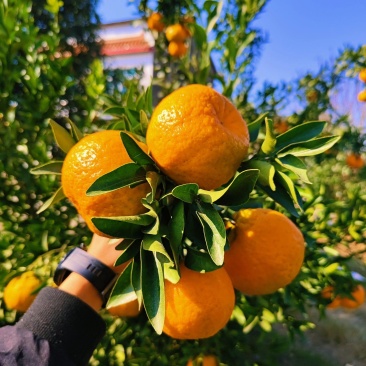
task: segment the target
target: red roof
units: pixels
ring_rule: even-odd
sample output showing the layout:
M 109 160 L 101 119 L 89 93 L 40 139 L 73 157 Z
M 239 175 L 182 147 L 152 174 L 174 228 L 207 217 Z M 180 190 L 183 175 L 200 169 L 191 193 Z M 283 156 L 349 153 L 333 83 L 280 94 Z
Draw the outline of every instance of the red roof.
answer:
M 105 40 L 103 41 L 101 53 L 105 56 L 112 56 L 129 54 L 144 53 L 151 52 L 154 47 L 148 44 L 142 35 L 138 37 L 125 38 Z

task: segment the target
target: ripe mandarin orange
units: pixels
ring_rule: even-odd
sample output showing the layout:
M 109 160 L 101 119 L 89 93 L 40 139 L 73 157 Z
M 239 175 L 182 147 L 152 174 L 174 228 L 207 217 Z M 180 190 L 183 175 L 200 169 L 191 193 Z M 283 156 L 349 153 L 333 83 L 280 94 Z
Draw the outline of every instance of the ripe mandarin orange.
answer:
M 170 41 L 168 47 L 168 53 L 173 57 L 181 57 L 185 55 L 187 53 L 188 47 L 185 42 L 177 41 Z
M 362 69 L 364 70 L 361 70 L 359 74 L 359 78 L 362 82 L 366 83 L 366 69 Z
M 199 339 L 211 337 L 223 328 L 229 320 L 235 305 L 235 296 L 233 287 L 230 279 L 224 268 L 220 268 L 212 272 L 202 273 L 189 269 L 182 264 L 180 268 L 181 273 L 181 277 L 178 283 L 174 284 L 166 280 L 165 285 L 166 311 L 163 332 L 173 338 L 180 339 Z
M 127 216 L 140 214 L 147 211 L 141 203 L 141 199 L 150 191 L 149 185 L 145 183 L 133 188 L 126 187 L 105 194 L 94 196 L 87 196 L 86 192 L 91 185 L 96 179 L 109 172 L 131 161 L 123 144 L 120 135 L 121 131 L 109 130 L 104 130 L 86 136 L 71 148 L 66 157 L 63 164 L 61 180 L 64 193 L 78 210 L 79 214 L 83 217 L 91 231 L 102 236 L 108 236 L 98 230 L 91 221 L 92 217 L 102 217 Z M 138 142 L 139 146 L 146 151 L 147 149 L 145 144 Z
M 365 301 L 365 290 L 363 286 L 361 285 L 357 285 L 351 293 L 352 297 L 342 297 L 340 300 L 340 306 L 345 307 L 343 308 L 354 309 L 360 307 Z
M 337 308 L 341 306 L 341 301 L 339 296 L 334 296 L 334 287 L 332 286 L 327 286 L 322 290 L 321 295 L 324 298 L 329 300 L 333 300 L 328 304 L 327 303 L 327 308 L 331 309 L 333 308 Z
M 276 132 L 280 134 L 285 132 L 289 129 L 289 125 L 288 125 L 287 121 L 283 120 L 279 120 L 274 124 L 274 128 Z
M 169 42 L 174 41 L 178 41 L 182 42 L 186 40 L 186 39 L 190 37 L 190 33 L 188 29 L 183 25 L 179 23 L 168 26 L 165 31 L 165 33 L 166 37 Z
M 24 273 L 19 276 L 13 278 L 7 285 L 4 290 L 3 296 L 6 307 L 10 310 L 14 310 L 22 312 L 26 312 L 29 307 L 37 296 L 33 292 L 41 286 L 41 280 L 31 271 L 29 271 Z
M 180 88 L 163 99 L 155 109 L 148 127 L 146 136 L 147 144 L 153 158 L 161 170 L 174 181 L 179 184 L 188 183 L 197 183 L 202 189 L 216 189 L 231 179 L 234 175 L 240 164 L 247 154 L 249 143 L 249 135 L 247 126 L 239 112 L 227 98 L 208 86 L 194 84 Z
M 346 159 L 346 163 L 350 168 L 359 169 L 365 166 L 365 162 L 361 155 L 359 154 L 353 153 L 351 153 L 347 155 Z
M 292 282 L 299 272 L 303 263 L 305 246 L 303 235 L 294 223 L 283 214 L 274 210 L 258 208 L 259 209 L 242 209 L 234 215 L 236 226 L 229 237 L 230 245 L 229 250 L 225 252 L 224 267 L 227 271 L 236 289 L 247 295 L 259 295 L 270 294 Z
M 366 102 L 366 90 L 363 90 L 359 92 L 357 96 L 357 100 L 360 102 Z
M 186 366 L 218 366 L 219 364 L 216 356 L 212 355 L 202 355 L 204 356 L 199 356 L 194 359 L 195 360 L 191 359 L 189 360 Z
M 163 15 L 155 12 L 150 15 L 147 20 L 147 25 L 150 30 L 154 30 L 160 32 L 164 31 L 165 25 L 163 21 Z

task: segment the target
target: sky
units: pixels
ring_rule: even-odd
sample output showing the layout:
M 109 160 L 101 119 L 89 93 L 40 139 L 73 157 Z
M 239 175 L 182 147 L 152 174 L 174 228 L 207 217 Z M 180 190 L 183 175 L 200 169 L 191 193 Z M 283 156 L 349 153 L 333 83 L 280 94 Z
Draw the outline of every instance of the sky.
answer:
M 345 45 L 358 46 L 366 43 L 366 0 L 270 0 L 264 11 L 254 23 L 256 27 L 261 28 L 267 35 L 268 41 L 263 47 L 261 56 L 258 61 L 255 76 L 259 85 L 265 81 L 276 83 L 282 80 L 290 81 L 302 75 L 308 71 L 317 71 L 320 65 L 335 58 Z M 100 0 L 99 7 L 99 12 L 102 22 L 106 23 L 134 19 L 138 17 L 134 12 L 135 6 L 128 5 L 128 0 Z

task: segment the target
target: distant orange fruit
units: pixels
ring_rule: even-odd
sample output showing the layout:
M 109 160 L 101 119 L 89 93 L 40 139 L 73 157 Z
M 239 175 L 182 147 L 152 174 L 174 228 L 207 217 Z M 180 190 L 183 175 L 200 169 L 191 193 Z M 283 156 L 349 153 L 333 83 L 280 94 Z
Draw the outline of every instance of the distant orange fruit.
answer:
M 365 162 L 361 155 L 359 154 L 353 153 L 351 153 L 347 155 L 346 160 L 346 164 L 350 167 L 355 169 L 359 169 L 364 167 L 365 166 Z
M 364 304 L 365 300 L 365 290 L 363 286 L 361 285 L 357 285 L 351 293 L 352 297 L 342 297 L 340 301 L 341 303 L 340 305 L 345 308 L 352 309 L 358 308 L 359 307 Z
M 120 136 L 121 131 L 111 130 L 104 130 L 86 136 L 73 146 L 67 154 L 63 164 L 61 180 L 64 193 L 74 205 L 81 216 L 83 217 L 91 231 L 102 236 L 108 236 L 97 229 L 91 221 L 92 217 L 105 217 L 138 215 L 146 211 L 145 207 L 141 204 L 141 199 L 146 196 L 150 189 L 148 183 L 141 184 L 134 188 L 125 187 L 108 193 L 95 196 L 87 196 L 86 192 L 95 180 L 105 174 L 123 165 L 132 161 L 128 155 Z M 146 145 L 140 142 L 137 142 L 141 148 L 147 151 Z
M 196 84 L 192 84 L 178 89 L 163 99 L 154 110 L 147 130 L 146 141 L 152 157 L 161 170 L 175 182 L 179 184 L 188 183 L 196 183 L 203 189 L 215 189 L 227 182 L 234 176 L 240 164 L 247 155 L 249 143 L 249 134 L 247 126 L 240 113 L 228 99 L 210 87 Z
M 230 248 L 225 252 L 224 267 L 227 271 L 236 289 L 247 295 L 263 295 L 272 293 L 292 282 L 299 272 L 303 263 L 305 247 L 304 237 L 301 232 L 291 220 L 278 211 L 268 209 L 259 208 L 255 209 L 242 209 L 233 216 L 236 223 L 235 229 L 231 231 L 229 238 Z
M 190 33 L 188 29 L 183 25 L 179 23 L 168 26 L 165 31 L 165 33 L 166 37 L 169 42 L 173 41 L 178 42 L 183 42 L 188 38 L 190 37 Z
M 366 102 L 366 90 L 363 90 L 359 92 L 357 96 L 357 100 L 360 102 Z
M 41 286 L 42 282 L 32 271 L 29 271 L 24 273 L 19 276 L 13 278 L 6 286 L 4 290 L 3 298 L 6 306 L 9 310 L 14 310 L 22 312 L 26 312 L 36 297 L 35 291 Z
M 107 308 L 107 311 L 112 315 L 120 317 L 134 317 L 138 316 L 141 310 L 139 306 L 138 301 L 139 300 L 135 299 L 130 301 L 113 307 Z
M 185 42 L 175 41 L 170 41 L 168 47 L 168 53 L 173 57 L 180 57 L 184 56 L 187 52 L 188 48 L 187 44 Z
M 235 296 L 233 287 L 230 279 L 224 268 L 220 268 L 211 272 L 202 273 L 189 269 L 182 264 L 180 268 L 181 277 L 178 283 L 174 284 L 166 280 L 165 285 L 166 311 L 163 332 L 175 339 L 199 339 L 211 337 L 221 330 L 226 325 L 229 320 L 235 305 Z
M 204 356 L 199 356 L 193 359 L 190 359 L 187 364 L 186 366 L 217 366 L 219 365 L 217 357 L 213 355 L 202 355 Z
M 153 13 L 148 17 L 147 22 L 148 27 L 150 30 L 154 30 L 160 32 L 164 31 L 165 25 L 163 21 L 163 15 L 155 12 L 156 13 Z
M 332 300 L 326 307 L 330 309 L 335 308 L 337 308 L 341 306 L 341 300 L 339 296 L 335 296 L 334 298 L 334 286 L 327 286 L 322 290 L 321 295 L 324 299 Z
M 359 74 L 359 78 L 362 82 L 366 83 L 366 69 L 362 69 Z
M 281 134 L 282 133 L 286 132 L 289 128 L 288 122 L 284 120 L 280 120 L 275 123 L 274 124 L 274 128 L 276 132 Z

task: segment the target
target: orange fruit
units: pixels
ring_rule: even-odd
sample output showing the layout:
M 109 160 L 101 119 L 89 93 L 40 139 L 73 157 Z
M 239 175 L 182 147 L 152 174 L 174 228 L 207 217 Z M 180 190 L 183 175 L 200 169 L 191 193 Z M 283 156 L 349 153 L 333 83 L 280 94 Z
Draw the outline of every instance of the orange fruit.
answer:
M 188 29 L 183 25 L 179 23 L 168 26 L 165 31 L 166 38 L 169 42 L 174 41 L 183 42 L 188 38 L 190 37 L 190 33 Z
M 347 297 L 342 297 L 340 300 L 340 305 L 345 308 L 352 309 L 354 309 L 360 307 L 365 301 L 365 290 L 363 286 L 361 285 L 357 285 L 351 293 L 351 294 L 353 298 Z
M 139 300 L 135 299 L 130 301 L 107 309 L 110 314 L 119 317 L 134 317 L 138 316 L 141 310 L 139 307 L 138 301 Z
M 109 130 L 104 130 L 86 136 L 73 146 L 67 154 L 63 164 L 61 180 L 64 193 L 73 204 L 86 222 L 91 231 L 102 236 L 108 236 L 97 229 L 91 221 L 91 217 L 105 217 L 137 215 L 146 211 L 140 200 L 146 196 L 150 189 L 148 183 L 141 184 L 134 188 L 125 187 L 111 192 L 95 196 L 87 196 L 86 192 L 91 185 L 96 179 L 109 172 L 123 165 L 132 161 L 128 155 L 120 136 L 121 131 Z M 147 151 L 146 145 L 140 142 L 137 142 L 142 149 Z
M 289 128 L 288 122 L 284 120 L 280 120 L 274 124 L 274 128 L 276 132 L 281 134 L 282 133 L 286 132 Z
M 247 295 L 263 295 L 272 293 L 292 282 L 299 272 L 303 263 L 305 247 L 304 239 L 302 233 L 292 221 L 281 213 L 271 209 L 256 208 L 258 209 L 242 209 L 234 215 L 236 226 L 229 236 L 230 246 L 229 250 L 225 252 L 224 265 L 236 289 Z
M 26 312 L 36 297 L 36 293 L 32 293 L 40 287 L 42 283 L 38 277 L 31 271 L 29 271 L 24 273 L 19 276 L 13 278 L 7 285 L 4 290 L 3 296 L 6 307 L 10 310 L 14 310 L 22 312 Z
M 165 285 L 166 308 L 163 332 L 175 339 L 198 339 L 207 338 L 213 336 L 225 326 L 230 318 L 235 304 L 235 296 L 233 287 L 230 278 L 223 267 L 211 272 L 202 273 L 189 269 L 183 265 L 180 266 L 181 277 L 178 283 L 174 284 L 166 280 Z
M 163 21 L 163 15 L 155 12 L 150 15 L 147 20 L 147 25 L 150 30 L 154 30 L 160 32 L 164 31 L 165 25 Z
M 218 188 L 233 177 L 241 162 L 247 155 L 249 143 L 249 135 L 247 126 L 239 112 L 227 98 L 208 86 L 193 84 L 178 89 L 166 97 L 158 104 L 153 113 L 147 131 L 146 139 L 148 147 L 154 160 L 161 170 L 174 181 L 179 184 L 188 183 L 196 183 L 202 188 L 207 190 Z
M 327 286 L 322 290 L 321 295 L 323 298 L 331 300 L 332 299 L 333 299 L 328 305 L 327 303 L 327 308 L 331 309 L 332 308 L 337 308 L 341 306 L 341 300 L 339 296 L 335 296 L 334 298 L 334 287 L 332 286 Z
M 199 356 L 193 359 L 188 360 L 187 365 L 185 366 L 218 366 L 219 364 L 216 356 L 212 355 L 202 355 L 204 356 Z
M 360 102 L 366 102 L 366 90 L 363 90 L 359 92 L 357 96 L 357 100 Z
M 352 153 L 350 153 L 346 158 L 346 163 L 350 168 L 359 169 L 363 167 L 364 167 L 365 163 L 364 159 L 362 158 L 360 154 Z
M 179 41 L 171 41 L 168 46 L 168 53 L 173 57 L 181 57 L 185 55 L 187 53 L 188 47 L 185 42 Z
M 366 83 L 366 69 L 362 69 L 364 70 L 361 70 L 359 74 L 359 78 L 361 81 Z

